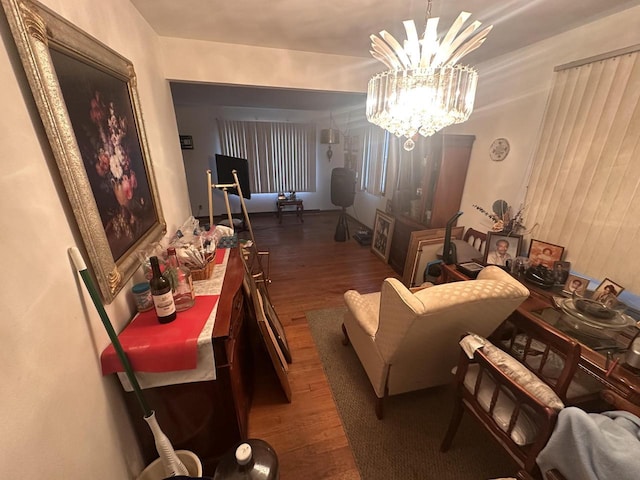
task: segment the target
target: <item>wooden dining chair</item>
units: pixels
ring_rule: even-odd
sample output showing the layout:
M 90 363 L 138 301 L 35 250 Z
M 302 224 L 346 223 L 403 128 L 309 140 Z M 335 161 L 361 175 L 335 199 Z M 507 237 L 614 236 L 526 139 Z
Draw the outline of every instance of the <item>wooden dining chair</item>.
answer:
M 480 252 L 484 252 L 487 236 L 486 232 L 481 232 L 472 228 L 468 228 L 464 233 L 463 240 L 468 243 Z
M 576 370 L 580 354 L 580 345 L 576 341 L 561 333 L 521 315 L 512 315 L 499 330 L 501 336 L 492 338 L 493 342 L 474 335 L 468 335 L 461 340 L 461 351 L 454 381 L 456 396 L 451 421 L 440 449 L 445 452 L 450 448 L 464 412 L 469 412 L 507 452 L 525 472 L 540 477 L 535 460 L 537 455 L 549 439 L 557 420 L 558 413 L 564 406 L 568 387 Z M 549 369 L 550 361 L 558 358 L 562 359 L 562 367 L 559 373 L 555 367 Z M 504 351 L 510 347 L 519 351 L 519 360 Z M 478 347 L 471 353 L 471 348 L 474 344 Z M 551 369 L 554 375 L 546 375 Z

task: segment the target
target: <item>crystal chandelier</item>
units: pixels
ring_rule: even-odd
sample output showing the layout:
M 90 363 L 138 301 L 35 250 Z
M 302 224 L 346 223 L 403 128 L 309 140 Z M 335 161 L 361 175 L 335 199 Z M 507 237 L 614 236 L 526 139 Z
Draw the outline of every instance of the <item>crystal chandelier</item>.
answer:
M 384 30 L 380 32 L 380 37 L 371 34 L 372 48 L 371 55 L 390 69 L 372 77 L 368 85 L 366 112 L 369 121 L 400 137 L 407 137 L 403 147 L 410 152 L 415 146 L 413 138 L 417 133 L 427 137 L 449 125 L 466 121 L 472 112 L 477 84 L 477 71 L 471 67 L 457 64 L 460 59 L 482 45 L 493 26 L 489 26 L 476 33 L 482 22 L 474 21 L 458 35 L 471 14 L 462 11 L 440 42 L 437 37 L 438 18 L 430 18 L 432 0 L 428 0 L 424 36 L 419 40 L 415 24 L 412 20 L 403 22 L 407 37 L 403 48 L 394 37 Z

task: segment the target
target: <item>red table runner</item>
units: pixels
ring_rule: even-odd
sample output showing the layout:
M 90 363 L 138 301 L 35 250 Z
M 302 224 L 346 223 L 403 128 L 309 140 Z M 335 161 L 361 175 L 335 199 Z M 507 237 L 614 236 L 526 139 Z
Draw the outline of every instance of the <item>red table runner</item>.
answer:
M 128 358 L 133 370 L 139 372 L 167 372 L 181 370 L 189 370 L 197 368 L 198 347 L 197 340 L 219 299 L 219 295 L 197 295 L 193 306 L 187 310 L 178 313 L 176 320 L 167 324 L 159 324 L 154 309 L 137 314 L 129 325 L 119 334 L 118 338 L 122 347 Z M 125 371 L 112 343 L 101 354 L 102 374 L 106 375 L 117 372 Z M 214 261 L 218 265 L 224 261 L 225 255 L 224 249 L 218 249 Z
M 159 324 L 155 310 L 140 313 L 134 319 L 121 333 L 118 338 L 129 360 L 134 371 L 147 372 L 160 372 L 195 369 L 197 365 L 197 339 L 219 298 L 219 294 L 218 295 L 197 296 L 194 306 L 182 312 L 178 312 L 176 320 L 167 324 Z M 103 375 L 125 371 L 111 343 L 103 352 L 101 356 L 102 369 Z

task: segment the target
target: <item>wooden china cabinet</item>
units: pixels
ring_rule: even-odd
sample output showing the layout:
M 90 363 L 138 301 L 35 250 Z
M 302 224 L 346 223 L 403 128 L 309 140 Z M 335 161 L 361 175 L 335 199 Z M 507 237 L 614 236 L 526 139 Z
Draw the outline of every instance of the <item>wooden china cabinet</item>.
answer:
M 418 143 L 413 152 L 403 152 L 398 174 L 398 184 L 394 196 L 393 206 L 395 222 L 389 259 L 389 263 L 396 272 L 402 274 L 412 231 L 445 227 L 448 220 L 459 210 L 466 179 L 470 156 L 475 136 L 471 135 L 437 134 Z

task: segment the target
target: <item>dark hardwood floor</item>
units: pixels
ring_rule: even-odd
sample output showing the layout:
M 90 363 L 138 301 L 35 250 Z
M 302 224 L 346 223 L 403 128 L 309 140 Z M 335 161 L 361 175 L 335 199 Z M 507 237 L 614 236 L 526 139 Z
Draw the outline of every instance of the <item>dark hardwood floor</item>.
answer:
M 262 214 L 251 216 L 251 224 L 259 251 L 269 251 L 269 269 L 272 282 L 269 287 L 271 299 L 285 328 L 293 359 L 289 372 L 289 379 L 292 391 L 292 402 L 288 403 L 279 387 L 277 379 L 266 358 L 259 358 L 254 396 L 249 418 L 249 437 L 263 439 L 273 446 L 279 456 L 281 480 L 352 479 L 360 478 L 305 317 L 305 311 L 343 306 L 343 293 L 350 288 L 366 293 L 379 290 L 384 278 L 397 275 L 391 268 L 372 253 L 368 246 L 361 246 L 352 238 L 344 242 L 335 242 L 333 238 L 338 220 L 338 212 L 305 213 L 303 224 L 294 216 L 284 216 L 281 225 L 275 216 Z M 358 226 L 351 221 L 349 226 L 352 236 L 357 230 Z

